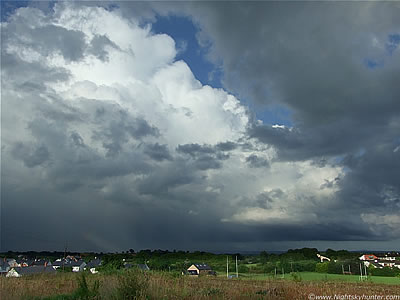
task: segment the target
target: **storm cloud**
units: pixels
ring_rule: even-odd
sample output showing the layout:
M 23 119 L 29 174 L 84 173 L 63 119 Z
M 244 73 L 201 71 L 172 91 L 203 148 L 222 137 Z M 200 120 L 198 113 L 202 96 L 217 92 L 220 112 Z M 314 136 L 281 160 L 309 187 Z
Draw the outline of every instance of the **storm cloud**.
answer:
M 400 37 L 399 4 L 391 2 L 315 2 L 171 2 L 149 3 L 121 2 L 110 8 L 109 3 L 59 2 L 52 7 L 32 5 L 15 9 L 2 20 L 2 115 L 1 250 L 60 250 L 67 240 L 72 249 L 100 251 L 153 248 L 224 251 L 274 249 L 296 246 L 336 247 L 385 249 L 398 247 L 400 222 L 400 101 Z M 178 58 L 180 43 L 167 34 L 154 34 L 151 25 L 164 16 L 188 18 L 195 25 L 197 42 L 206 52 L 205 59 L 221 72 L 221 89 L 199 82 L 187 61 Z

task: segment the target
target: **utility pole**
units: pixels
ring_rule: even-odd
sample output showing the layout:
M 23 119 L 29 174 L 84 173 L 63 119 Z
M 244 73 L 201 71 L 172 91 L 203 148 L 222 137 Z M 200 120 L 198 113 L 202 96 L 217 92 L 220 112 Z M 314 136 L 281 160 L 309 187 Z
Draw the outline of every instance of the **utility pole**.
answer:
M 236 276 L 238 279 L 238 266 L 237 255 L 236 258 Z
M 364 267 L 366 279 L 368 278 L 367 269 L 366 270 L 366 266 L 364 263 Z
M 229 278 L 229 270 L 228 259 L 228 255 L 227 257 L 227 278 Z
M 67 243 L 69 242 L 66 242 L 64 249 L 64 254 L 63 265 L 62 263 L 63 267 L 63 271 L 65 271 L 65 263 L 67 248 L 68 244 Z

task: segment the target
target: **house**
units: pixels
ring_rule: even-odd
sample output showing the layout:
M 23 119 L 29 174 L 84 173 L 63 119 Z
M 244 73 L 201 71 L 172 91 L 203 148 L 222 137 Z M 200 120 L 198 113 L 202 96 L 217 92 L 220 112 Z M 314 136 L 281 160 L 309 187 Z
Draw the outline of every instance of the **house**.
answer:
M 57 270 L 58 269 L 63 267 L 64 265 L 65 267 L 66 261 L 63 259 L 58 259 L 52 263 L 53 268 Z
M 211 267 L 206 264 L 202 263 L 204 264 L 192 264 L 187 270 L 190 276 L 191 275 L 197 276 L 202 275 L 213 275 L 217 274 L 211 269 Z
M 97 273 L 99 272 L 95 269 L 99 267 L 100 267 L 102 263 L 101 260 L 102 259 L 96 258 L 92 260 L 84 267 L 84 270 L 88 270 L 93 274 Z
M 394 252 L 389 252 L 387 253 L 386 253 L 382 256 L 378 258 L 381 260 L 386 260 L 393 261 L 400 260 L 400 253 Z
M 66 257 L 66 260 L 71 261 L 77 261 L 82 260 L 80 256 L 67 255 L 69 256 Z
M 13 267 L 17 267 L 19 266 L 16 260 L 14 259 L 6 259 L 6 261 L 9 265 L 11 269 Z
M 29 266 L 27 267 L 14 267 L 9 270 L 6 276 L 7 277 L 19 277 L 28 275 L 41 274 L 45 273 L 48 274 L 54 274 L 57 272 L 56 271 L 53 267 L 49 266 L 43 267 L 45 266 Z
M 53 264 L 50 261 L 42 259 L 37 259 L 36 261 L 35 259 L 31 265 L 38 266 L 50 266 Z
M 379 269 L 386 267 L 393 268 L 395 267 L 400 269 L 400 263 L 399 261 L 385 260 L 375 260 L 373 261 L 364 261 L 365 266 L 368 267 L 371 265 L 376 268 L 381 268 Z
M 25 267 L 33 265 L 34 261 L 35 260 L 25 258 L 21 257 L 23 258 L 17 258 L 16 261 L 18 267 Z
M 83 271 L 86 264 L 83 260 L 80 260 L 76 261 L 70 261 L 65 263 L 65 267 L 72 267 L 72 272 L 79 272 Z
M 0 275 L 6 275 L 9 270 L 10 270 L 10 266 L 6 259 L 4 258 L 0 258 Z
M 378 260 L 378 257 L 372 254 L 364 254 L 366 255 L 362 255 L 359 259 L 363 261 L 373 261 Z

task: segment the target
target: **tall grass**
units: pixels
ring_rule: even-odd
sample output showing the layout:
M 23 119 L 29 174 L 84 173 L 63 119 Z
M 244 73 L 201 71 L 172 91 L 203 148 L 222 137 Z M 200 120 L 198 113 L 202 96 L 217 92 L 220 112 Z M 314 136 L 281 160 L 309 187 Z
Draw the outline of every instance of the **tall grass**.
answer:
M 359 295 L 400 295 L 400 285 L 373 284 L 369 282 L 355 283 L 332 281 L 310 281 L 300 280 L 294 275 L 292 280 L 269 279 L 265 280 L 229 279 L 218 277 L 204 277 L 194 278 L 163 272 L 124 271 L 115 273 L 103 274 L 87 274 L 83 276 L 79 274 L 59 274 L 52 276 L 36 276 L 16 278 L 1 278 L 1 288 L 0 300 L 17 299 L 59 299 L 109 299 L 113 300 L 126 299 L 189 299 L 193 300 L 208 299 L 307 299 L 308 294 L 312 293 L 316 295 L 342 295 L 346 294 Z
M 149 283 L 149 274 L 138 270 L 129 270 L 124 274 L 118 274 L 118 285 L 115 293 L 113 298 L 116 300 L 133 300 L 140 299 L 146 296 L 148 291 Z
M 34 297 L 26 296 L 27 300 L 29 299 L 36 300 L 95 300 L 100 299 L 99 290 L 99 281 L 95 280 L 92 287 L 90 288 L 87 282 L 85 274 L 81 273 L 76 279 L 78 287 L 70 294 L 62 294 L 44 297 Z

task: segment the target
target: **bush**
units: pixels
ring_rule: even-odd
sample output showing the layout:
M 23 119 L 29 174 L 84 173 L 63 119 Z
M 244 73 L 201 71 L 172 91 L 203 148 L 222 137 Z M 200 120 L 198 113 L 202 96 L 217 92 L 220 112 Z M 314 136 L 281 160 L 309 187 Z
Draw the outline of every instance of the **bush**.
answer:
M 297 282 L 301 282 L 302 280 L 301 276 L 296 272 L 291 272 L 290 274 L 293 281 Z
M 332 261 L 328 263 L 328 268 L 327 273 L 332 274 L 342 274 L 343 270 L 342 269 L 342 264 L 333 262 L 334 261 Z
M 243 265 L 239 265 L 238 268 L 239 273 L 247 273 L 249 272 L 249 268 L 247 266 Z
M 396 268 L 393 268 L 385 267 L 381 269 L 373 267 L 369 268 L 368 269 L 369 274 L 370 274 L 374 276 L 382 276 L 393 277 L 400 276 L 400 269 Z
M 326 262 L 324 263 L 317 263 L 315 267 L 315 271 L 319 273 L 328 273 L 328 264 L 330 264 Z
M 143 296 L 145 296 L 148 289 L 149 279 L 148 275 L 144 272 L 137 270 L 130 270 L 125 273 L 119 276 L 118 281 L 118 286 L 116 294 L 116 299 L 127 299 L 129 300 L 138 299 Z

